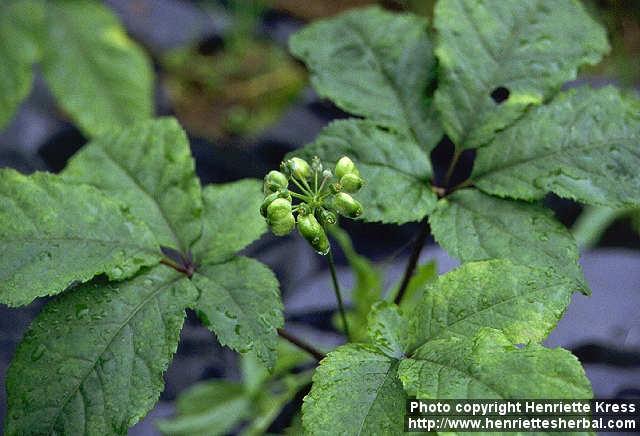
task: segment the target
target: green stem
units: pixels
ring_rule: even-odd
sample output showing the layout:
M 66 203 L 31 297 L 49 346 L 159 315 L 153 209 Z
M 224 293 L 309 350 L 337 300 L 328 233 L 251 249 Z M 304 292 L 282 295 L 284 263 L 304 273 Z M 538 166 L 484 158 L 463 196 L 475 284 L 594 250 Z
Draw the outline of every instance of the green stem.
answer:
M 293 197 L 303 200 L 305 200 L 305 202 L 307 202 L 309 201 L 309 197 L 305 195 L 300 194 L 292 191 L 289 191 L 289 194 Z
M 313 197 L 313 195 L 310 190 L 308 190 L 304 187 L 293 177 L 292 176 L 290 180 L 294 182 L 299 189 L 305 194 L 311 197 Z
M 285 330 L 281 328 L 277 330 L 279 336 L 293 344 L 299 348 L 305 351 L 314 357 L 319 361 L 323 359 L 325 356 L 323 353 L 311 345 L 296 337 L 290 333 Z
M 302 179 L 301 181 L 302 181 L 304 185 L 310 193 L 313 192 L 313 191 L 310 186 L 306 179 Z M 314 195 L 313 193 L 312 196 Z
M 324 188 L 326 181 L 330 178 L 324 176 L 321 182 L 320 186 L 317 191 L 319 195 L 321 195 Z
M 422 249 L 429 234 L 429 229 L 428 220 L 426 217 L 421 224 L 421 229 L 416 239 L 403 276 L 399 289 L 394 299 L 394 303 L 399 304 L 401 302 L 405 292 L 416 269 Z
M 445 188 L 449 187 L 450 180 L 453 174 L 453 172 L 460 157 L 462 153 L 461 149 L 456 148 L 456 149 L 446 173 L 444 182 Z
M 318 172 L 316 171 L 314 171 L 314 192 L 318 193 Z
M 333 283 L 334 289 L 336 296 L 338 304 L 340 314 L 345 333 L 348 341 L 350 341 L 350 335 L 346 315 L 343 303 L 340 289 L 337 277 L 333 255 L 330 249 L 327 257 L 329 265 Z

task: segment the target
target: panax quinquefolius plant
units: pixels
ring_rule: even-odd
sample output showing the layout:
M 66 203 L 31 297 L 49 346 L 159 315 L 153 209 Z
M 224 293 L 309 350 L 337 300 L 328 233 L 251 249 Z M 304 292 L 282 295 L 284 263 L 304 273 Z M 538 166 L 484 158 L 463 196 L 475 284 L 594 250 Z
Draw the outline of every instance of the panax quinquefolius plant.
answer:
M 7 374 L 8 407 L 5 434 L 123 434 L 153 407 L 163 387 L 162 375 L 175 352 L 186 309 L 192 307 L 222 343 L 242 353 L 242 380 L 214 380 L 195 386 L 177 401 L 177 418 L 160 423 L 161 430 L 169 434 L 264 433 L 281 410 L 312 383 L 291 433 L 326 434 L 402 434 L 406 398 L 592 398 L 592 389 L 578 360 L 566 350 L 540 345 L 565 312 L 574 292 L 590 293 L 579 264 L 575 239 L 541 202 L 549 192 L 588 205 L 625 209 L 640 207 L 640 101 L 612 87 L 561 89 L 583 65 L 596 64 L 609 49 L 605 33 L 576 0 L 440 0 L 435 7 L 433 24 L 419 16 L 373 8 L 354 10 L 307 26 L 290 38 L 290 51 L 307 65 L 315 91 L 355 117 L 331 122 L 312 143 L 286 157 L 280 170 L 268 173 L 263 184 L 254 179 L 200 187 L 184 133 L 174 121 L 162 119 L 109 130 L 83 148 L 60 175 L 38 173 L 27 176 L 0 169 L 0 303 L 22 306 L 40 297 L 52 296 L 19 345 Z M 276 236 L 298 230 L 317 252 L 327 255 L 342 317 L 339 324 L 350 341 L 326 354 L 283 330 L 283 309 L 275 276 L 260 262 L 235 254 L 267 231 L 267 223 Z M 336 223 L 338 215 L 386 224 L 421 223 L 403 279 L 384 294 L 380 272 L 355 251 Z M 356 276 L 349 311 L 343 309 L 328 236 L 339 242 Z M 440 246 L 462 262 L 458 268 L 436 278 L 433 264 L 418 265 L 419 253 L 430 231 Z M 445 135 L 455 146 L 453 157 L 445 168 L 434 168 L 429 155 Z M 454 182 L 460 157 L 475 153 L 474 168 L 466 180 Z

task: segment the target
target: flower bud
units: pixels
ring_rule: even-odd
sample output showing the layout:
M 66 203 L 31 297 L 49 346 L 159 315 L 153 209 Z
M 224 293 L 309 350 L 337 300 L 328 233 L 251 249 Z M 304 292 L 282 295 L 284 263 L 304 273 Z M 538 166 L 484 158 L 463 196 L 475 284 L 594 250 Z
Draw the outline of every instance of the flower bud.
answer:
M 359 172 L 356 167 L 354 163 L 351 159 L 346 156 L 341 157 L 336 164 L 335 170 L 336 178 L 341 179 L 344 175 L 353 173 L 354 174 L 359 175 Z
M 343 176 L 340 180 L 340 184 L 341 184 L 344 191 L 350 193 L 354 193 L 360 190 L 363 184 L 363 180 L 357 175 L 353 173 L 348 173 Z
M 273 222 L 280 220 L 286 217 L 291 214 L 292 210 L 291 202 L 286 199 L 282 198 L 275 198 L 267 208 L 267 218 L 270 224 Z
M 295 227 L 295 219 L 292 213 L 289 214 L 276 220 L 270 221 L 270 228 L 274 235 L 279 236 L 284 236 L 290 233 Z
M 318 214 L 318 218 L 321 224 L 324 225 L 333 225 L 337 223 L 337 218 L 336 214 L 330 211 L 323 208 L 320 208 Z
M 363 213 L 363 209 L 361 204 L 356 200 L 348 194 L 344 192 L 340 192 L 335 196 L 333 204 L 337 212 L 343 216 L 351 218 L 355 218 L 359 216 Z
M 312 213 L 307 215 L 298 215 L 298 229 L 300 234 L 307 240 L 317 253 L 325 256 L 329 251 L 330 247 L 328 239 L 324 230 Z
M 323 171 L 323 166 L 318 156 L 314 156 L 311 161 L 311 167 L 313 171 L 320 173 Z
M 310 165 L 304 160 L 300 158 L 295 157 L 288 160 L 286 164 L 289 170 L 292 175 L 300 180 L 305 180 L 311 177 L 312 174 Z
M 326 169 L 325 169 L 322 173 L 323 178 L 327 178 L 327 179 L 331 178 L 333 174 L 332 173 L 330 170 Z
M 265 176 L 264 181 L 264 193 L 269 194 L 278 191 L 279 189 L 288 188 L 288 180 L 286 176 L 282 173 L 276 170 L 272 170 Z

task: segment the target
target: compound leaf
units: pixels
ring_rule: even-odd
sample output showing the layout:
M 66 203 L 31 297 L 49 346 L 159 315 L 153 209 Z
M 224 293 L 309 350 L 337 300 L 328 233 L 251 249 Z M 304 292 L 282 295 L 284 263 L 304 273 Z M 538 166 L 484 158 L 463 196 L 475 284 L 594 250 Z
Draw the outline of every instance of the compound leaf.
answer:
M 577 0 L 537 0 L 533 1 L 505 0 L 484 1 L 474 0 L 439 1 L 435 8 L 435 26 L 439 34 L 436 52 L 440 68 L 439 85 L 435 95 L 435 105 L 440 112 L 445 131 L 457 146 L 463 148 L 479 147 L 489 141 L 495 132 L 511 124 L 531 105 L 540 104 L 558 90 L 562 84 L 575 78 L 578 66 L 597 63 L 609 49 L 604 29 L 591 18 Z M 504 102 L 499 99 L 508 97 Z
M 144 53 L 127 35 L 114 14 L 95 0 L 55 0 L 47 2 L 46 7 L 42 65 L 44 76 L 56 98 L 85 132 L 94 135 L 138 121 L 151 118 L 153 110 L 152 88 L 153 78 L 151 65 Z
M 472 177 L 477 187 L 486 192 L 503 197 L 530 200 L 542 198 L 549 190 L 560 196 L 590 204 L 614 207 L 636 206 L 640 204 L 640 151 L 640 105 L 637 100 L 622 97 L 615 88 L 609 87 L 598 90 L 585 87 L 564 93 L 547 105 L 536 108 L 528 113 L 515 125 L 499 134 L 490 145 L 479 150 Z
M 484 194 L 474 189 L 464 189 L 456 192 L 439 202 L 436 210 L 430 217 L 430 223 L 433 234 L 440 245 L 450 253 L 464 262 L 497 258 L 507 258 L 519 264 L 552 269 L 557 273 L 574 281 L 574 287 L 586 293 L 589 291 L 578 262 L 579 254 L 575 240 L 567 229 L 553 217 L 552 212 L 538 205 L 501 199 Z
M 240 181 L 224 184 L 208 185 L 203 190 L 203 197 L 204 207 L 202 217 L 203 228 L 201 237 L 194 246 L 193 250 L 198 262 L 215 263 L 229 258 L 237 252 L 261 236 L 267 229 L 265 221 L 258 212 L 264 198 L 262 190 L 262 181 L 245 179 Z
M 196 298 L 196 292 L 186 277 L 162 265 L 142 272 L 128 281 L 113 283 L 95 280 L 58 297 L 47 305 L 31 326 L 18 348 L 7 374 L 8 409 L 5 433 L 10 436 L 29 434 L 126 434 L 128 428 L 134 424 L 154 406 L 164 386 L 163 375 L 177 347 L 186 307 Z
M 156 264 L 160 258 L 160 250 L 148 228 L 127 213 L 124 207 L 112 201 L 99 191 L 90 186 L 65 184 L 56 176 L 45 173 L 37 173 L 27 177 L 11 169 L 2 169 L 0 174 L 0 250 L 2 257 L 0 264 L 0 302 L 12 306 L 27 304 L 37 297 L 59 293 L 75 282 L 85 282 L 98 274 L 105 273 L 112 279 L 123 279 L 134 274 L 143 266 Z
M 378 124 L 404 133 L 427 151 L 433 148 L 441 136 L 441 131 L 431 108 L 431 102 L 427 95 L 427 89 L 435 79 L 435 61 L 425 19 L 416 15 L 391 13 L 376 7 L 372 7 L 344 13 L 334 18 L 318 21 L 306 27 L 291 37 L 290 46 L 292 53 L 306 63 L 311 73 L 312 84 L 320 96 L 329 98 L 338 106 L 346 111 L 366 118 Z
M 507 260 L 493 260 L 468 263 L 440 277 L 432 284 L 428 285 L 422 301 L 417 303 L 410 315 L 414 345 L 419 346 L 425 342 L 437 338 L 454 336 L 473 337 L 481 327 L 489 327 L 501 330 L 514 343 L 524 343 L 541 341 L 547 336 L 565 311 L 570 301 L 571 292 L 561 278 L 542 270 L 514 264 Z
M 140 123 L 125 129 L 112 131 L 91 142 L 73 157 L 62 175 L 69 180 L 91 184 L 120 200 L 129 207 L 131 213 L 148 225 L 161 245 L 186 252 L 201 233 L 202 194 L 186 135 L 175 119 L 162 119 Z
M 409 138 L 397 133 L 386 131 L 367 121 L 351 119 L 333 122 L 322 131 L 315 141 L 294 154 L 310 159 L 316 155 L 332 170 L 339 158 L 346 155 L 355 162 L 365 182 L 364 187 L 354 196 L 363 204 L 364 212 L 362 219 L 369 222 L 402 223 L 421 220 L 424 216 L 431 212 L 435 206 L 437 198 L 430 188 L 431 166 L 428 156 Z
M 340 347 L 327 355 L 315 371 L 311 392 L 305 397 L 302 409 L 304 427 L 308 433 L 316 435 L 397 434 L 402 432 L 404 416 L 406 396 L 397 374 L 399 361 L 384 355 L 372 346 L 357 344 L 349 344 Z
M 30 90 L 33 77 L 32 68 L 33 63 L 38 59 L 39 53 L 38 42 L 34 30 L 38 28 L 43 18 L 44 9 L 40 3 L 28 0 L 5 0 L 0 7 L 0 59 L 3 59 L 0 63 L 0 129 L 13 117 L 18 106 L 27 96 Z
M 556 398 L 587 399 L 592 398 L 591 386 L 578 360 L 569 352 L 560 348 L 548 349 L 536 344 L 530 344 L 520 348 L 513 346 L 501 332 L 491 329 L 483 329 L 473 338 L 454 338 L 431 341 L 416 351 L 410 359 L 403 360 L 399 365 L 398 374 L 408 395 L 424 399 L 496 399 L 533 398 L 547 399 Z
M 194 306 L 206 326 L 216 334 L 220 343 L 243 353 L 254 351 L 260 360 L 269 367 L 273 366 L 276 356 L 277 334 L 276 329 L 282 327 L 284 323 L 282 306 L 277 279 L 267 267 L 255 260 L 243 257 L 237 257 L 229 262 L 217 264 L 202 264 L 191 279 L 200 292 L 200 297 Z

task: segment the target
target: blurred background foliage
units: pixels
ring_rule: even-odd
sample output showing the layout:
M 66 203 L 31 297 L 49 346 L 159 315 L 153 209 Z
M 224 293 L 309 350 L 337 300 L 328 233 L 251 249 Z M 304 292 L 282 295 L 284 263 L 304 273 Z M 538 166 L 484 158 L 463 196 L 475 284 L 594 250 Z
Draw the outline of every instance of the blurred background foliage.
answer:
M 354 0 L 229 0 L 225 2 L 199 1 L 199 5 L 212 15 L 224 8 L 230 13 L 233 25 L 221 39 L 209 38 L 194 46 L 177 48 L 163 56 L 161 65 L 164 82 L 178 116 L 186 127 L 197 134 L 212 139 L 230 135 L 254 135 L 276 120 L 302 89 L 305 77 L 299 66 L 285 52 L 282 47 L 260 34 L 260 21 L 266 14 L 283 13 L 305 21 L 331 16 L 351 8 L 377 3 L 389 9 L 409 11 L 432 18 L 435 0 L 384 0 L 380 1 Z M 640 85 L 640 3 L 636 0 L 583 0 L 588 9 L 608 29 L 612 51 L 600 65 L 583 70 L 584 75 L 604 77 L 624 87 L 634 87 Z

